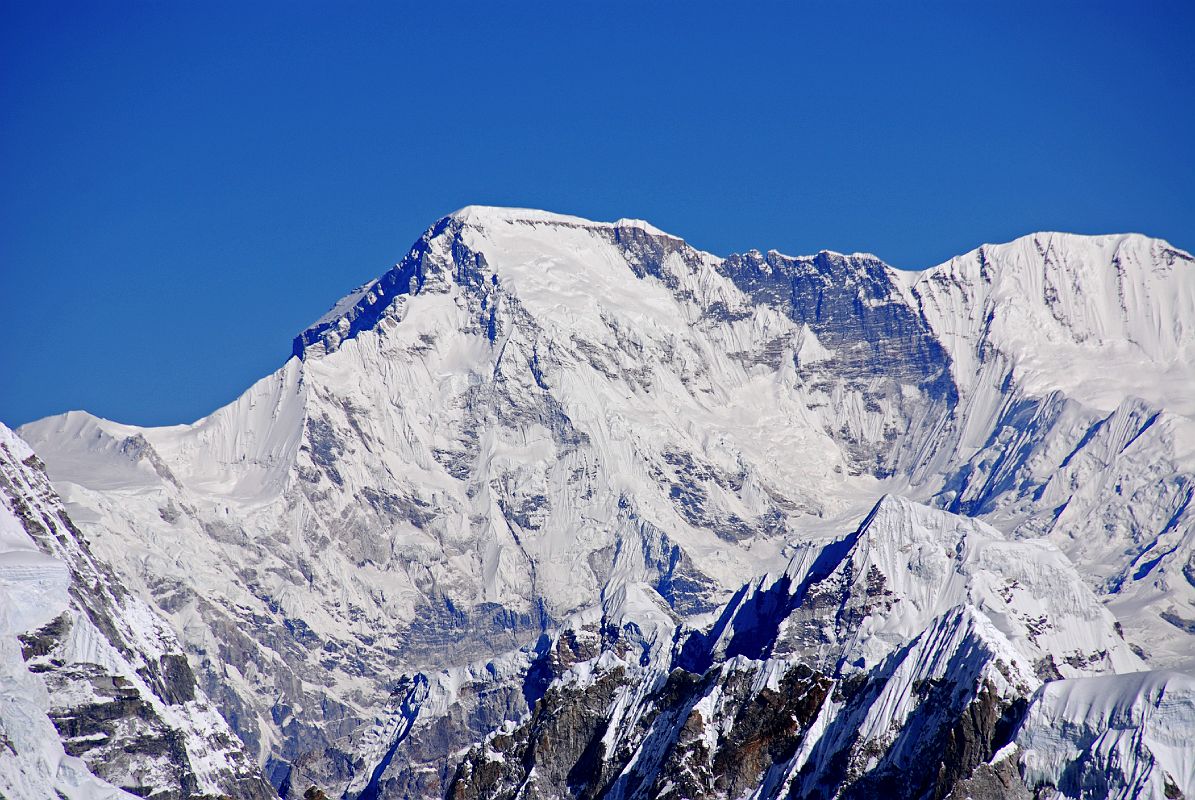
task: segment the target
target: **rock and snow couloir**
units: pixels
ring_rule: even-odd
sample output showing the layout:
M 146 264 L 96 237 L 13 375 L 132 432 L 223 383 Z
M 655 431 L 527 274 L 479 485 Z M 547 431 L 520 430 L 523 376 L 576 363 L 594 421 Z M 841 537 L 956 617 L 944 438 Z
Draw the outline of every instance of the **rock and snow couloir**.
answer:
M 785 630 L 787 656 L 828 677 L 858 661 L 869 671 L 935 624 L 1010 644 L 1036 680 L 1138 668 L 1089 589 L 1122 621 L 1125 636 L 1158 666 L 1189 668 L 1195 659 L 1195 263 L 1188 254 L 1148 237 L 1039 234 L 978 250 L 921 273 L 902 273 L 867 255 L 750 253 L 718 259 L 640 221 L 599 223 L 542 212 L 471 207 L 435 223 L 395 268 L 349 295 L 294 341 L 294 357 L 231 404 L 192 425 L 140 429 L 75 412 L 22 427 L 97 554 L 175 627 L 204 690 L 280 783 L 307 765 L 329 783 L 365 789 L 402 725 L 377 710 L 417 702 L 443 668 L 505 659 L 498 674 L 518 673 L 547 635 L 630 595 L 639 630 L 668 631 L 715 614 L 757 576 L 807 557 L 860 521 L 886 492 L 910 499 L 881 503 L 874 513 L 906 517 L 902 541 L 986 521 L 965 553 L 926 555 L 916 568 L 953 576 L 936 599 L 913 594 L 901 601 L 923 610 L 848 632 Z M 499 691 L 460 725 L 477 735 L 534 710 L 541 686 L 535 691 Z M 1016 586 L 984 583 L 1010 548 L 1026 557 Z M 1059 584 L 1049 613 L 1021 603 L 1033 581 Z M 876 559 L 895 544 L 867 539 Z

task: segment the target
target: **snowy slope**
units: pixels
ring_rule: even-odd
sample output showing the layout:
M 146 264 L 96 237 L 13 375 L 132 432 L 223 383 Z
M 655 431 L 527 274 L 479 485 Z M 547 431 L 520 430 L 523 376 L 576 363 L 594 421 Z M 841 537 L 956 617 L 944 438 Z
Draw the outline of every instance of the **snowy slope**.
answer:
M 52 621 L 68 607 L 71 576 L 66 564 L 41 552 L 7 504 L 0 505 L 0 794 L 13 800 L 39 800 L 57 795 L 74 800 L 84 800 L 132 797 L 91 774 L 83 760 L 68 756 L 48 715 L 51 703 L 45 683 L 25 666 L 18 636 L 35 630 Z M 7 429 L 0 426 L 0 445 L 6 457 L 29 458 L 30 450 Z
M 0 425 L 0 601 L 0 621 L 4 624 L 0 666 L 4 673 L 3 734 L 7 750 L 0 748 L 0 777 L 6 796 L 42 798 L 58 791 L 71 798 L 127 796 L 111 784 L 143 796 L 186 798 L 228 793 L 251 799 L 273 794 L 219 712 L 194 686 L 194 679 L 174 633 L 146 604 L 130 595 L 110 569 L 91 555 L 87 544 L 64 511 L 30 448 L 9 430 Z
M 712 612 L 743 584 L 861 519 L 887 491 L 983 521 L 1005 534 L 1048 541 L 1046 564 L 1070 561 L 1124 622 L 1126 638 L 1161 666 L 1195 664 L 1195 508 L 1194 358 L 1195 261 L 1157 239 L 1041 234 L 977 251 L 920 274 L 898 273 L 871 255 L 748 253 L 718 259 L 638 220 L 599 223 L 537 211 L 469 207 L 434 224 L 397 266 L 347 296 L 294 341 L 293 358 L 231 404 L 192 425 L 142 429 L 75 412 L 24 426 L 75 518 L 132 589 L 171 620 L 203 687 L 280 782 L 295 762 L 367 736 L 376 712 L 406 692 L 396 676 L 479 661 L 520 648 L 632 585 L 645 584 L 678 620 Z M 1002 635 L 1043 642 L 1032 655 L 1068 675 L 1070 659 L 1097 655 L 1028 622 L 993 618 Z M 868 663 L 946 609 L 926 599 L 927 616 L 863 635 L 851 657 Z M 965 590 L 994 604 L 1001 589 L 973 583 Z M 359 766 L 344 763 L 330 780 L 355 780 Z M 1007 542 L 974 552 L 1002 554 Z
M 1055 785 L 1068 797 L 1100 796 L 1118 800 L 1122 798 L 1190 796 L 1195 784 L 1195 677 L 1171 672 L 1147 672 L 1061 681 L 1044 685 L 1034 698 L 1015 740 L 1029 785 Z
M 956 382 L 964 389 L 972 385 L 984 362 L 1000 357 L 1009 360 L 1016 383 L 1028 394 L 1042 396 L 1056 389 L 1107 414 L 1129 396 L 1187 417 L 1195 416 L 1195 400 L 1189 390 L 1195 353 L 1195 270 L 1190 256 L 1159 240 L 1137 235 L 1080 236 L 1056 232 L 1026 236 L 1005 245 L 986 245 L 914 277 L 910 289 L 952 358 Z
M 1195 630 L 1190 608 L 1195 599 L 1195 516 L 1195 405 L 1195 260 L 1164 242 L 1137 235 L 1083 237 L 1064 234 L 1034 234 L 1005 245 L 988 245 L 909 279 L 910 294 L 950 354 L 959 394 L 957 447 L 936 501 L 953 511 L 982 516 L 1004 530 L 1028 536 L 1047 536 L 1078 564 L 1157 663 L 1192 667 L 1195 651 L 1177 630 Z

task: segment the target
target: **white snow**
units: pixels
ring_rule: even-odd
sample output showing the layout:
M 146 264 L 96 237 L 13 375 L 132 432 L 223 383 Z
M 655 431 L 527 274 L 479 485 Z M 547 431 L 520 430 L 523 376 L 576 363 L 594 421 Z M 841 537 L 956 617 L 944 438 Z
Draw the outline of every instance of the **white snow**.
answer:
M 1060 787 L 1065 797 L 1091 797 L 1095 793 L 1110 800 L 1173 797 L 1172 788 L 1188 796 L 1195 794 L 1195 677 L 1178 673 L 1157 671 L 1050 682 L 1039 690 L 1016 739 L 1027 783 L 1032 787 L 1046 784 Z
M 73 800 L 112 800 L 132 797 L 92 775 L 81 760 L 67 755 L 49 716 L 50 698 L 43 680 L 26 668 L 17 635 L 43 627 L 65 611 L 69 603 L 70 571 L 64 563 L 41 552 L 17 518 L 7 496 L 0 494 L 0 795 L 13 800 L 39 800 L 59 796 Z M 0 423 L 0 459 L 24 460 L 32 454 L 27 445 Z

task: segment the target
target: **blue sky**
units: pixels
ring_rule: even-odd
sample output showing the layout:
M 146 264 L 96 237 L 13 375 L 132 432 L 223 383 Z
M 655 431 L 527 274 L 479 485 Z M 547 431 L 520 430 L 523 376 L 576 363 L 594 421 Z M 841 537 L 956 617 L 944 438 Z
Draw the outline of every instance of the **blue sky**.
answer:
M 551 3 L 37 3 L 0 1 L 0 219 L 0 420 L 11 425 L 74 408 L 141 425 L 190 421 L 218 407 L 285 361 L 292 337 L 351 287 L 382 272 L 439 216 L 470 203 L 539 207 L 596 218 L 641 217 L 716 254 L 747 249 L 871 251 L 898 267 L 925 267 L 976 246 L 1043 229 L 1089 232 L 1141 231 L 1195 249 L 1195 15 L 1192 4 Z

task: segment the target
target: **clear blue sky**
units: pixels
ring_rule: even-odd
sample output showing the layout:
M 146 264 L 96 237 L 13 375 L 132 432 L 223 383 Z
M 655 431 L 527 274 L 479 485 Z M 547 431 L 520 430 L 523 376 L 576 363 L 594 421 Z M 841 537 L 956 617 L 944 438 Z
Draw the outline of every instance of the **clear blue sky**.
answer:
M 75 407 L 136 424 L 190 421 L 218 407 L 285 361 L 292 337 L 351 287 L 382 272 L 439 216 L 470 203 L 532 206 L 597 218 L 642 217 L 716 254 L 748 249 L 871 251 L 899 267 L 926 267 L 977 245 L 1043 229 L 1095 232 L 1141 231 L 1195 249 L 1195 11 L 1186 3 L 865 4 L 511 3 L 110 2 L 85 4 L 0 2 L 0 420 L 12 425 Z

